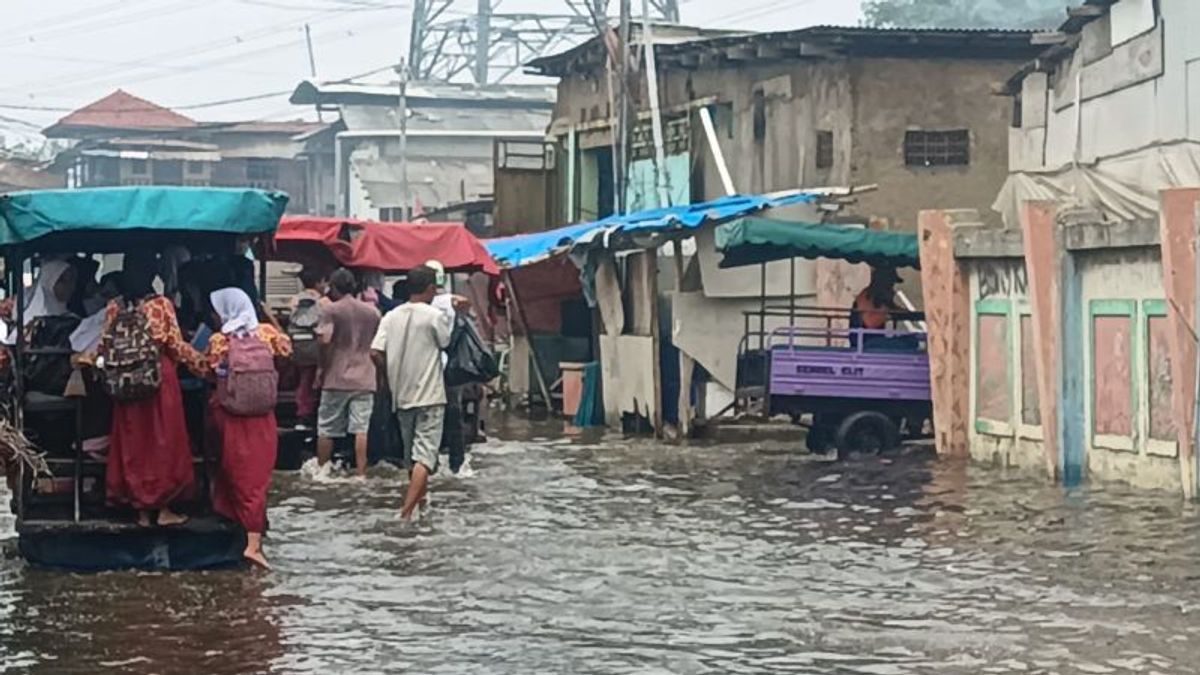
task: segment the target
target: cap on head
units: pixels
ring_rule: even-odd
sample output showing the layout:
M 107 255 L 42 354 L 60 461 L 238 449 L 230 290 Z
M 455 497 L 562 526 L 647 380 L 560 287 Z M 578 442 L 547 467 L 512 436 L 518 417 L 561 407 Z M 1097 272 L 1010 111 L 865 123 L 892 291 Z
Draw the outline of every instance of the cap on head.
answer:
M 433 270 L 436 275 L 436 280 L 435 282 L 438 287 L 444 287 L 446 283 L 446 275 L 444 265 L 435 259 L 431 259 L 425 263 L 425 266 Z

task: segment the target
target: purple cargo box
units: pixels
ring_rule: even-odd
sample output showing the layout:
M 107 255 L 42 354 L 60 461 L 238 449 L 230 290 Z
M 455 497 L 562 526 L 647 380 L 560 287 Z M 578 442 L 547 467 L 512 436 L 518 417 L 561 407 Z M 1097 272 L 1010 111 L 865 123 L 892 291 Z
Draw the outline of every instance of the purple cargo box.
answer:
M 790 396 L 914 401 L 931 401 L 931 391 L 928 354 L 922 350 L 862 347 L 862 339 L 858 339 L 859 347 L 807 346 L 793 344 L 795 337 L 803 337 L 799 330 L 790 339 L 787 333 L 772 336 L 769 390 L 771 396 Z M 925 340 L 922 334 L 875 331 L 862 331 L 866 334 L 878 333 L 893 337 L 902 336 Z M 787 341 L 784 345 L 775 341 L 780 337 Z

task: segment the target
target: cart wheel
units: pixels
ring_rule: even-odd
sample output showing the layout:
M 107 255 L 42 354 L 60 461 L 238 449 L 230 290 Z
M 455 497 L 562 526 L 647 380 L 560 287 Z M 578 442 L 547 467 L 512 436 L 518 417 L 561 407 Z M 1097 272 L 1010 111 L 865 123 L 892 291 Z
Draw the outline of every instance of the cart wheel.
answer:
M 874 455 L 893 449 L 898 443 L 898 430 L 890 418 L 880 413 L 872 411 L 861 411 L 846 417 L 839 426 L 834 439 L 840 458 L 845 459 L 854 453 Z

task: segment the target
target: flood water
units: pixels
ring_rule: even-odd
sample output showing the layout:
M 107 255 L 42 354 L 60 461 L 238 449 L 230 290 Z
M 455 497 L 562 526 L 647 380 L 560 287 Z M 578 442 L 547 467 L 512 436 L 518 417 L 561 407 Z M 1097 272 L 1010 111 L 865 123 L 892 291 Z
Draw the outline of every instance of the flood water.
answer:
M 431 515 L 410 527 L 394 519 L 401 489 L 398 473 L 380 474 L 366 483 L 317 483 L 297 475 L 277 475 L 268 547 L 276 572 L 74 575 L 30 569 L 17 559 L 0 560 L 0 672 L 29 673 L 703 673 L 1200 673 L 1200 514 L 1174 497 L 1103 486 L 1072 493 L 1000 471 L 933 460 L 922 452 L 836 464 L 820 462 L 781 442 L 672 447 L 644 441 L 559 439 L 553 430 L 513 422 L 500 440 L 475 448 L 473 477 L 436 481 Z M 11 539 L 11 519 L 0 524 Z

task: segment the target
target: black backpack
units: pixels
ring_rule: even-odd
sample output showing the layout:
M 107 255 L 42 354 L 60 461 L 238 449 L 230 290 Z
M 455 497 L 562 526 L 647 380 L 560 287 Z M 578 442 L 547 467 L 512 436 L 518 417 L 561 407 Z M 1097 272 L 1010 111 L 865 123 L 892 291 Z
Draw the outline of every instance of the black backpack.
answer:
M 455 320 L 455 324 L 447 350 L 448 360 L 445 370 L 445 384 L 452 387 L 472 383 L 486 383 L 496 378 L 499 374 L 499 368 L 495 357 L 490 348 L 486 345 L 471 321 L 463 313 L 457 313 Z
M 298 301 L 296 308 L 289 319 L 287 332 L 293 346 L 293 362 L 300 366 L 315 366 L 319 364 L 320 350 L 316 332 L 321 318 L 321 308 L 318 300 L 306 296 Z

